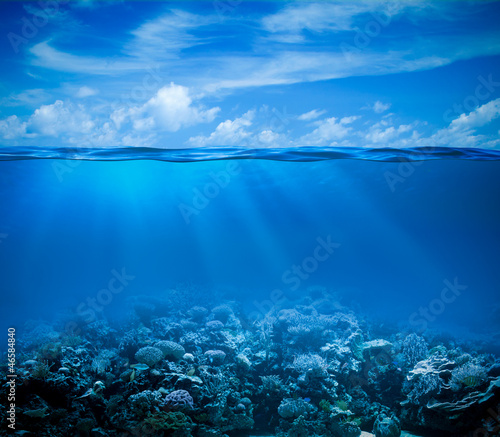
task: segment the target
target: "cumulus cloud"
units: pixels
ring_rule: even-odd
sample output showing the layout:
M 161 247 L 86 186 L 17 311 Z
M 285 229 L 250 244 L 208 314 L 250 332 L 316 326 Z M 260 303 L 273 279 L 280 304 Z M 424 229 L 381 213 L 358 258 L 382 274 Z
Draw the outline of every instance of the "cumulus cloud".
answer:
M 58 99 L 54 104 L 48 105 L 43 105 L 34 111 L 28 122 L 28 127 L 31 132 L 43 135 L 54 136 L 64 133 L 87 133 L 91 131 L 95 125 L 90 116 L 81 105 L 75 105 L 71 103 L 65 103 Z
M 336 144 L 336 142 L 345 138 L 353 130 L 349 125 L 360 117 L 355 116 L 351 116 L 349 117 L 344 117 L 340 119 L 333 117 L 318 121 L 314 123 L 317 127 L 310 133 L 303 136 L 298 140 L 300 145 L 310 145 L 319 146 Z
M 151 129 L 175 132 L 184 127 L 213 121 L 220 110 L 219 106 L 208 109 L 200 104 L 196 104 L 190 96 L 189 88 L 171 83 L 170 85 L 160 88 L 154 96 L 142 106 L 137 106 L 129 108 L 118 108 L 110 116 L 119 130 L 126 121 L 131 122 L 135 130 L 151 130 Z
M 21 121 L 16 115 L 12 115 L 3 120 L 0 120 L 0 134 L 3 139 L 14 139 L 25 136 L 26 132 L 26 123 Z
M 500 97 L 481 106 L 480 106 L 468 114 L 461 114 L 458 118 L 453 120 L 450 125 L 450 129 L 455 130 L 466 130 L 483 126 L 489 123 L 500 116 Z
M 366 133 L 363 133 L 363 137 L 369 144 L 374 143 L 379 146 L 381 145 L 388 146 L 390 142 L 399 139 L 401 135 L 409 132 L 416 126 L 416 123 L 408 125 L 403 124 L 398 126 L 394 126 L 390 120 L 385 119 L 371 126 Z
M 250 127 L 255 115 L 255 111 L 252 110 L 247 112 L 240 117 L 233 120 L 226 120 L 218 125 L 215 130 L 208 136 L 200 136 L 192 137 L 187 141 L 191 144 L 198 147 L 200 146 L 213 145 L 240 145 L 249 138 L 251 134 L 246 128 Z
M 492 138 L 477 132 L 478 128 L 484 127 L 489 124 L 494 120 L 500 117 L 500 97 L 476 108 L 468 114 L 463 113 L 457 118 L 452 121 L 448 127 L 439 130 L 428 139 L 422 139 L 428 146 L 441 145 L 439 146 L 471 147 L 495 148 L 500 145 L 499 138 Z

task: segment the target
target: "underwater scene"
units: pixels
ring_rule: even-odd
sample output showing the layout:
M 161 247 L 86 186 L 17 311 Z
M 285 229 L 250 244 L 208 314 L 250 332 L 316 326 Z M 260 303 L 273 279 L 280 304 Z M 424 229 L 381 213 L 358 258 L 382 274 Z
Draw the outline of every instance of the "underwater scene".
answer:
M 500 323 L 498 255 L 500 238 L 500 153 L 470 159 L 441 156 L 436 160 L 402 162 L 414 171 L 392 193 L 385 178 L 400 171 L 402 163 L 350 158 L 305 162 L 290 161 L 286 151 L 264 151 L 255 156 L 280 160 L 234 159 L 228 150 L 207 152 L 209 159 L 225 154 L 228 160 L 180 162 L 137 160 L 130 161 L 14 160 L 0 162 L 4 237 L 0 254 L 4 293 L 2 311 L 3 331 L 16 327 L 16 427 L 31 435 L 320 436 L 359 436 L 363 429 L 379 436 L 401 435 L 401 429 L 420 435 L 496 435 L 500 382 Z M 299 158 L 328 158 L 329 151 L 306 151 Z M 62 184 L 56 177 L 61 166 L 70 166 Z M 391 151 L 371 152 L 385 160 Z
M 197 1 L 158 2 L 52 0 L 47 2 L 0 2 L 3 38 L 0 49 L 5 64 L 0 89 L 0 372 L 0 436 L 150 437 L 489 437 L 500 436 L 500 67 L 499 2 L 486 1 Z

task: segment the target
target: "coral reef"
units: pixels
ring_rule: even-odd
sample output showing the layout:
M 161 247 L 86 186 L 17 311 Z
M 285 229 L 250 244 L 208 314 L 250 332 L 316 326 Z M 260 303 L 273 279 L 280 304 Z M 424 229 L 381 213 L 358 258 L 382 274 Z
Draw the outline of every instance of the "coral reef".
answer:
M 128 435 L 215 437 L 272 434 L 276 436 L 339 437 L 358 437 L 362 431 L 371 432 L 377 437 L 398 437 L 402 429 L 451 437 L 484 430 L 489 437 L 498 435 L 498 414 L 493 414 L 500 403 L 500 361 L 458 342 L 397 332 L 375 335 L 376 329 L 350 311 L 325 299 L 323 289 L 316 301 L 306 297 L 267 315 L 252 325 L 234 302 L 202 300 L 203 305 L 190 306 L 185 301 L 176 308 L 160 299 L 132 300 L 129 321 L 122 326 L 101 319 L 86 326 L 78 337 L 70 339 L 48 324 L 27 325 L 23 347 L 19 352 L 17 406 L 19 410 L 17 428 L 21 434 L 47 436 L 71 435 L 109 437 Z M 181 302 L 181 287 L 168 293 Z M 190 287 L 186 298 L 199 292 Z

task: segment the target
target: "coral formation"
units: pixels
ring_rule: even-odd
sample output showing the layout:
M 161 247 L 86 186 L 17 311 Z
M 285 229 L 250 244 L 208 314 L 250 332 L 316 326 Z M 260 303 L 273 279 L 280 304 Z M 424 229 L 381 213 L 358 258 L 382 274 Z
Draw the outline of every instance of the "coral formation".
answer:
M 456 342 L 394 331 L 383 336 L 348 310 L 324 300 L 324 289 L 317 305 L 307 298 L 271 313 L 252 325 L 233 302 L 206 303 L 211 311 L 200 305 L 191 307 L 185 303 L 175 309 L 160 300 L 150 300 L 141 305 L 134 299 L 129 324 L 115 326 L 103 319 L 87 325 L 77 340 L 69 342 L 49 325 L 29 326 L 29 339 L 20 355 L 18 395 L 19 405 L 18 430 L 35 435 L 74 435 L 108 437 L 124 435 L 184 436 L 189 437 L 272 434 L 276 436 L 339 437 L 358 437 L 362 431 L 373 432 L 376 437 L 398 437 L 403 429 L 435 433 L 448 437 L 454 434 L 465 435 L 477 429 L 496 429 L 484 411 L 494 411 L 500 400 L 500 360 L 460 346 Z M 173 295 L 179 300 L 181 296 L 175 289 Z
M 163 359 L 163 353 L 161 349 L 155 347 L 147 346 L 138 350 L 135 354 L 135 359 L 140 363 L 146 364 L 150 367 L 152 367 Z

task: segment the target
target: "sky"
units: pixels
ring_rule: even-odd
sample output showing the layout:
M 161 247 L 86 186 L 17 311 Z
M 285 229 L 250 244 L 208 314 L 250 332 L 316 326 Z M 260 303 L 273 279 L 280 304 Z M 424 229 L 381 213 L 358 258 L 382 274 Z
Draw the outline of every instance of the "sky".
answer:
M 48 0 L 27 2 L 0 2 L 0 55 L 3 67 L 0 71 L 0 146 L 82 147 L 140 147 L 181 148 L 231 146 L 258 148 L 318 146 L 323 147 L 423 147 L 444 146 L 500 149 L 500 2 L 488 1 L 270 1 L 223 0 L 169 2 Z

